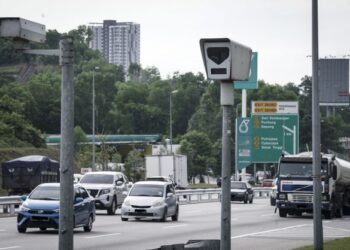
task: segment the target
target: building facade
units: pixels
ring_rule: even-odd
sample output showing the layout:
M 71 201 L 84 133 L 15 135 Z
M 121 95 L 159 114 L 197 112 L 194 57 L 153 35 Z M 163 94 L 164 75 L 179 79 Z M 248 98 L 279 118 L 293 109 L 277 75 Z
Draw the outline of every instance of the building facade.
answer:
M 130 64 L 134 63 L 136 64 L 140 64 L 140 25 L 136 23 L 130 22 L 118 22 L 114 20 L 104 20 L 103 23 L 91 23 L 89 26 L 93 33 L 93 38 L 89 45 L 91 49 L 99 50 L 108 61 L 110 63 L 123 66 L 125 72 L 127 73 L 129 68 Z

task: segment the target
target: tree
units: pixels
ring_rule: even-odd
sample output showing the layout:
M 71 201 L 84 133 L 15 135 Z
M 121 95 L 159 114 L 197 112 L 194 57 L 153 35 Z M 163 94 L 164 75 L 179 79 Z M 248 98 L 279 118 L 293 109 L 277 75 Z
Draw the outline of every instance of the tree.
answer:
M 143 157 L 142 157 L 140 152 L 135 149 L 133 149 L 133 150 L 129 152 L 125 163 L 126 175 L 131 179 L 135 182 L 139 180 L 143 177 L 141 171 L 142 168 L 144 168 L 144 162 Z
M 194 131 L 190 131 L 183 136 L 180 142 L 181 147 L 180 148 L 180 152 L 187 155 L 188 159 L 188 169 L 189 177 L 193 178 L 198 175 L 201 177 L 208 172 L 208 168 L 213 166 L 214 161 L 215 161 L 212 155 L 212 144 L 209 138 L 206 133 L 202 132 Z

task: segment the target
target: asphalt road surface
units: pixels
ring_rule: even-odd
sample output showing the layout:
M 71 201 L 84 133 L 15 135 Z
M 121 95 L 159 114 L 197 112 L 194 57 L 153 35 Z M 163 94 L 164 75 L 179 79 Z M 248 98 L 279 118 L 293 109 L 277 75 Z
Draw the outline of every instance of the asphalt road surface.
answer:
M 116 215 L 110 217 L 103 211 L 99 211 L 91 233 L 86 233 L 81 229 L 76 229 L 74 235 L 74 249 L 109 250 L 136 250 L 153 249 L 164 245 L 184 243 L 192 239 L 220 239 L 220 203 L 214 202 L 180 206 L 180 216 L 178 222 L 173 222 L 169 217 L 165 223 L 153 221 L 132 221 L 122 222 L 118 210 Z M 313 244 L 313 221 L 311 216 L 279 218 L 278 214 L 274 214 L 274 207 L 270 206 L 268 199 L 255 199 L 253 204 L 245 204 L 234 201 L 231 206 L 231 250 L 246 250 L 255 249 L 264 250 L 280 250 L 293 249 L 300 246 Z M 0 218 L 0 250 L 21 249 L 29 250 L 46 249 L 58 249 L 58 237 L 57 230 L 49 230 L 42 232 L 37 229 L 28 229 L 26 234 L 17 234 L 15 217 L 9 218 Z M 350 217 L 344 217 L 341 219 L 323 220 L 324 240 L 350 236 Z

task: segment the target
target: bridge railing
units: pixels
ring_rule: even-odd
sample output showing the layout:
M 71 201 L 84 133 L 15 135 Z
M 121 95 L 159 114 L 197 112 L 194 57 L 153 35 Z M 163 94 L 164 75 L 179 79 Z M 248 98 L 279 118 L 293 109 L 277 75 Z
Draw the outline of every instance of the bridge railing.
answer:
M 207 202 L 211 202 L 220 201 L 221 199 L 221 189 L 217 188 L 213 188 L 215 189 L 194 189 L 180 190 L 176 190 L 176 195 L 178 199 L 178 200 L 181 204 L 192 203 Z M 272 188 L 266 187 L 255 187 L 253 188 L 254 194 L 254 198 L 269 198 Z
M 0 197 L 0 207 L 2 207 L 2 213 L 13 215 L 15 214 L 15 206 L 18 205 L 22 204 L 21 196 L 3 196 L 5 197 Z

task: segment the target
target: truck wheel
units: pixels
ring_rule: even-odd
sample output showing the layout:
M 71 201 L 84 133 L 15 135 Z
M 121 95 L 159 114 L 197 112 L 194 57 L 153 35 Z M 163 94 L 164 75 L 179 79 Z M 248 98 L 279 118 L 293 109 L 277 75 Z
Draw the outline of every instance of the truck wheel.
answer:
M 332 214 L 331 210 L 326 210 L 328 211 L 324 211 L 324 215 L 325 219 L 332 219 Z
M 342 218 L 343 216 L 343 209 L 341 206 L 340 208 L 336 210 L 336 217 L 338 218 Z
M 282 217 L 286 217 L 287 215 L 287 211 L 285 209 L 281 209 L 280 207 L 279 212 L 279 216 Z
M 115 198 L 114 197 L 111 205 L 107 210 L 107 214 L 110 215 L 114 215 L 116 210 L 116 203 L 117 203 Z

